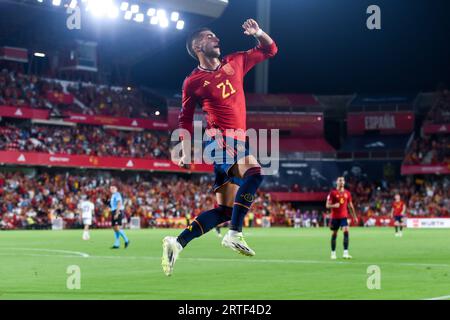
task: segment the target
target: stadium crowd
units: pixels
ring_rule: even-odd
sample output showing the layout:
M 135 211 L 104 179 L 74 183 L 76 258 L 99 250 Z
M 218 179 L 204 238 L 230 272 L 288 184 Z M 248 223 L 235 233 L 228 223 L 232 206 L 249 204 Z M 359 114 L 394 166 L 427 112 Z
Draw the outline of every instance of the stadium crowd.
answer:
M 192 219 L 203 211 L 210 209 L 215 206 L 215 197 L 211 191 L 212 185 L 211 176 L 204 176 L 188 179 L 183 179 L 175 175 L 147 176 L 143 177 L 138 174 L 122 178 L 101 176 L 90 174 L 86 175 L 68 174 L 54 174 L 44 173 L 31 177 L 19 172 L 13 173 L 0 173 L 0 228 L 6 229 L 25 228 L 49 228 L 53 219 L 60 216 L 66 221 L 67 227 L 76 226 L 79 221 L 77 207 L 82 198 L 87 194 L 96 207 L 94 220 L 99 226 L 110 220 L 109 201 L 110 197 L 109 188 L 112 184 L 117 185 L 124 198 L 126 217 L 139 216 L 143 222 L 144 226 L 165 227 L 173 227 L 177 218 Z M 293 208 L 291 204 L 272 201 L 269 193 L 260 192 L 251 209 L 254 217 L 272 216 L 272 223 L 282 225 L 292 225 L 297 224 L 304 227 L 318 226 L 319 216 L 316 210 L 302 212 L 298 209 Z
M 27 75 L 19 71 L 3 68 L 0 72 L 0 105 L 27 107 L 45 109 L 50 110 L 52 116 L 63 116 L 65 112 L 70 112 L 91 115 L 100 115 L 117 117 L 136 118 L 149 118 L 153 116 L 157 106 L 152 106 L 153 102 L 139 90 L 135 89 L 114 87 L 91 84 L 68 84 L 65 91 L 61 81 L 53 79 L 41 78 L 34 75 Z M 52 92 L 57 96 L 64 94 L 69 94 L 78 99 L 81 103 L 57 101 L 58 100 L 49 101 L 47 93 Z
M 439 135 L 435 135 L 425 136 L 417 138 L 413 141 L 409 150 L 405 158 L 404 163 L 409 165 L 416 164 L 450 164 L 450 135 L 441 134 Z
M 111 87 L 91 85 L 83 85 L 80 83 L 76 85 L 70 85 L 67 87 L 68 91 L 80 100 L 87 108 L 77 111 L 80 113 L 92 115 L 102 115 L 118 117 L 135 118 L 149 118 L 152 114 L 149 109 L 148 104 L 144 104 L 145 98 L 139 90 L 128 88 L 117 88 L 115 89 Z
M 416 138 L 412 143 L 405 157 L 404 163 L 409 165 L 418 164 L 450 164 L 450 134 L 441 133 L 443 134 L 427 135 L 423 135 Z M 427 116 L 426 123 L 443 124 L 450 124 L 450 92 L 446 89 L 442 89 L 437 92 L 437 97 L 436 101 L 430 110 Z
M 44 92 L 43 88 L 44 82 L 40 80 L 34 75 L 30 76 L 14 71 L 9 71 L 3 68 L 0 72 L 0 105 L 17 106 L 27 106 L 33 108 L 51 109 L 52 105 L 44 98 Z
M 109 188 L 113 184 L 118 186 L 124 198 L 125 211 L 128 218 L 135 216 L 141 217 L 143 227 L 174 227 L 180 220 L 192 219 L 200 213 L 215 206 L 215 197 L 211 191 L 212 179 L 211 175 L 194 176 L 185 179 L 177 175 L 128 174 L 120 176 L 103 175 L 99 173 L 41 173 L 31 176 L 17 172 L 0 172 L 0 229 L 31 228 L 50 228 L 52 219 L 62 216 L 68 228 L 80 225 L 77 206 L 84 196 L 88 195 L 96 207 L 94 222 L 97 226 L 107 226 L 110 219 L 109 201 L 110 197 Z M 348 189 L 352 192 L 353 200 L 359 216 L 366 218 L 389 215 L 394 192 L 399 192 L 408 205 L 408 216 L 450 216 L 450 178 L 443 178 L 435 181 L 412 180 L 379 186 L 374 183 L 348 179 Z M 260 192 L 252 207 L 250 217 L 259 218 L 270 216 L 271 224 L 299 227 L 317 227 L 327 223 L 329 216 L 324 209 L 315 209 L 301 210 L 294 207 L 292 203 L 272 201 L 269 192 Z
M 101 176 L 93 174 L 83 175 L 41 173 L 31 178 L 23 173 L 14 173 L 0 173 L 0 228 L 4 229 L 27 228 L 48 228 L 55 217 L 62 217 L 66 222 L 68 227 L 75 225 L 79 221 L 77 207 L 83 196 L 88 195 L 95 206 L 95 221 L 99 226 L 110 219 L 109 201 L 110 197 L 109 186 L 117 185 L 124 198 L 125 211 L 128 218 L 134 216 L 140 216 L 145 226 L 166 227 L 175 226 L 171 219 L 182 218 L 192 219 L 201 212 L 212 208 L 215 204 L 215 197 L 211 191 L 212 183 L 210 175 L 189 179 L 183 179 L 175 175 L 142 177 L 138 174 L 122 178 Z M 272 212 L 286 211 L 288 208 L 272 202 L 268 194 L 262 194 L 255 202 L 253 210 L 268 215 Z
M 450 164 L 450 135 L 444 133 L 437 135 L 423 135 L 416 138 L 412 143 L 406 155 L 404 162 L 409 165 L 418 164 Z M 427 116 L 426 123 L 443 124 L 450 124 L 450 94 L 448 89 L 442 89 L 437 92 L 437 98 L 435 103 L 430 110 Z
M 365 217 L 388 216 L 391 210 L 394 194 L 399 193 L 407 206 L 407 215 L 412 216 L 450 216 L 450 178 L 429 178 L 426 180 L 422 178 L 414 178 L 410 177 L 403 181 L 386 182 L 378 183 L 371 181 L 352 179 L 347 179 L 347 188 L 352 194 L 354 204 L 359 215 Z
M 448 89 L 440 89 L 438 93 L 437 99 L 434 105 L 431 109 L 428 115 L 427 121 L 437 124 L 446 124 L 450 123 L 450 93 Z
M 143 158 L 162 158 L 167 159 L 170 157 L 169 144 L 169 136 L 166 132 L 148 131 L 143 131 L 137 132 L 133 131 L 111 130 L 106 130 L 99 126 L 88 126 L 78 125 L 74 127 L 34 125 L 30 126 L 20 126 L 9 124 L 0 124 L 0 150 L 15 150 L 32 152 L 44 152 L 54 154 L 60 153 L 67 154 Z

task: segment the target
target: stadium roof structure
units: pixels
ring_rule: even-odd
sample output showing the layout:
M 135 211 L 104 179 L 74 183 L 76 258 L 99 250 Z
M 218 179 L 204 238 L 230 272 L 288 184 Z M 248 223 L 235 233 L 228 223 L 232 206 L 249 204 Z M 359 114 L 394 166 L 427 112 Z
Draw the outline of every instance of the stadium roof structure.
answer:
M 49 53 L 61 51 L 76 40 L 91 41 L 98 43 L 98 52 L 101 70 L 111 73 L 120 66 L 121 72 L 128 73 L 122 69 L 129 68 L 159 52 L 167 49 L 170 44 L 180 38 L 186 38 L 186 32 L 208 23 L 221 14 L 227 5 L 227 1 L 213 0 L 203 0 L 189 1 L 189 5 L 182 1 L 104 0 L 117 10 L 114 17 L 109 16 L 110 12 L 96 11 L 88 8 L 90 3 L 97 3 L 96 0 L 7 0 L 0 3 L 0 45 L 26 48 L 31 53 L 35 51 Z M 67 29 L 68 9 L 74 4 L 80 6 L 81 25 L 80 29 L 71 30 Z M 152 19 L 159 15 L 159 22 L 153 23 Z M 168 26 L 161 24 L 162 19 L 167 21 Z M 183 21 L 181 29 L 177 23 Z M 126 16 L 130 12 L 130 19 Z

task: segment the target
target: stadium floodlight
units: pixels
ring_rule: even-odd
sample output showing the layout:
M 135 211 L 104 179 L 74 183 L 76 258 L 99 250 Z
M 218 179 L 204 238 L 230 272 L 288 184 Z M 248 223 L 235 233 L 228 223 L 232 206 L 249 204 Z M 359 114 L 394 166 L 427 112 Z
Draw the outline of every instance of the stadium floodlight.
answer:
M 161 19 L 160 19 L 159 23 L 160 27 L 165 28 L 167 28 L 169 26 L 169 22 L 167 18 L 163 18 Z
M 91 12 L 94 16 L 101 17 L 110 12 L 110 10 L 113 6 L 112 0 L 88 0 L 87 3 L 86 7 L 86 11 L 87 11 Z
M 117 6 L 113 5 L 108 8 L 108 17 L 111 18 L 117 18 L 119 14 L 119 8 L 118 10 Z
M 155 115 L 158 116 L 160 115 L 160 111 L 155 111 Z
M 126 11 L 124 17 L 125 20 L 130 20 L 132 18 L 133 14 L 131 11 Z
M 70 5 L 69 3 L 69 7 L 72 9 L 75 9 L 78 3 L 77 0 L 71 0 Z
M 42 3 L 44 1 L 42 0 L 36 0 L 40 3 Z
M 122 2 L 120 6 L 120 10 L 125 11 L 128 9 L 129 5 L 129 3 L 127 2 Z
M 160 19 L 156 16 L 152 16 L 154 17 L 151 17 L 150 22 L 150 24 L 154 25 L 158 24 L 159 20 Z
M 36 57 L 44 58 L 46 56 L 45 53 L 37 52 L 35 52 L 34 55 Z
M 105 11 L 105 8 L 101 6 L 97 5 L 94 5 L 91 9 L 91 13 L 95 16 L 99 17 L 104 15 Z
M 149 8 L 147 12 L 147 15 L 150 16 L 154 16 L 156 13 L 156 9 L 154 8 Z
M 138 13 L 139 11 L 139 5 L 131 5 L 130 10 L 133 14 Z
M 185 22 L 182 20 L 178 20 L 176 24 L 176 29 L 181 30 L 184 28 Z
M 60 6 L 61 2 L 61 0 L 52 0 L 52 4 L 55 6 Z
M 158 9 L 157 11 L 157 15 L 160 19 L 165 18 L 166 18 L 166 11 L 163 9 Z
M 144 21 L 144 14 L 142 13 L 138 13 L 135 17 L 134 21 L 141 23 Z
M 179 20 L 179 13 L 175 11 L 171 13 L 171 21 L 175 22 Z

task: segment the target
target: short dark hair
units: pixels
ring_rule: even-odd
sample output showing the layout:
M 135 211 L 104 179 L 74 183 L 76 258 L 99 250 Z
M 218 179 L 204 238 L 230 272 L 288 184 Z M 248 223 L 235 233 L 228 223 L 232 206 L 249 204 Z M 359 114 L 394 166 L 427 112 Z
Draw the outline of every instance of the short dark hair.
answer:
M 201 33 L 205 31 L 211 31 L 211 29 L 206 27 L 202 27 L 202 28 L 197 29 L 190 34 L 187 39 L 186 44 L 186 48 L 190 56 L 197 60 L 198 60 L 197 54 L 193 48 L 192 44 L 194 40 L 198 39 L 198 38 L 200 34 Z

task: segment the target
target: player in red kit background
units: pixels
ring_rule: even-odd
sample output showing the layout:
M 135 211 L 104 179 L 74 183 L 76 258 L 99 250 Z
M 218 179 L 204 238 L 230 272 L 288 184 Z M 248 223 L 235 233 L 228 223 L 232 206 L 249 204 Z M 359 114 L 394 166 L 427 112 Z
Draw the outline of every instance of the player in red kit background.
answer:
M 345 189 L 345 181 L 344 177 L 338 177 L 336 182 L 337 186 L 336 189 L 331 191 L 327 197 L 326 206 L 327 209 L 331 209 L 331 214 L 330 229 L 332 230 L 331 245 L 332 252 L 331 253 L 331 259 L 336 260 L 336 241 L 339 228 L 342 228 L 344 239 L 343 244 L 344 248 L 343 259 L 352 259 L 348 252 L 349 242 L 349 235 L 348 214 L 349 210 L 356 224 L 358 220 L 352 200 L 352 197 L 349 191 Z
M 391 215 L 395 221 L 394 220 L 395 232 L 395 236 L 397 237 L 401 237 L 404 224 L 403 220 L 406 212 L 406 205 L 401 199 L 400 194 L 396 194 L 395 193 L 393 205 L 392 203 Z
M 204 144 L 216 151 L 212 153 L 216 178 L 214 186 L 218 208 L 201 213 L 178 237 L 164 237 L 163 244 L 162 268 L 166 275 L 171 275 L 174 264 L 181 250 L 192 240 L 204 234 L 220 224 L 230 220 L 230 229 L 223 238 L 222 245 L 247 256 L 252 256 L 256 253 L 247 245 L 242 233 L 243 221 L 254 200 L 256 192 L 262 182 L 261 167 L 246 145 L 245 133 L 246 127 L 246 107 L 243 80 L 247 72 L 258 63 L 274 56 L 278 50 L 274 41 L 259 26 L 255 20 L 247 19 L 242 26 L 246 35 L 255 37 L 258 42 L 257 46 L 250 50 L 231 54 L 221 59 L 220 40 L 209 28 L 202 28 L 192 33 L 187 42 L 188 53 L 200 63 L 184 81 L 182 93 L 182 109 L 179 116 L 179 127 L 192 134 L 195 106 L 200 105 L 205 114 L 207 122 L 206 134 L 212 139 Z M 181 135 L 182 154 L 178 165 L 182 167 L 189 167 L 187 156 L 191 151 L 184 135 Z

